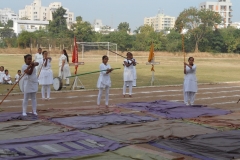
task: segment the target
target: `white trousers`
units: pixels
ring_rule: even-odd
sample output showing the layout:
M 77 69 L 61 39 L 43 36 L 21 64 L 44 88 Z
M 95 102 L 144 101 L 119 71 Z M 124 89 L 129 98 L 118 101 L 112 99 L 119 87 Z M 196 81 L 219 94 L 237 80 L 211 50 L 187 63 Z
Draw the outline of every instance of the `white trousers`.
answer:
M 194 104 L 196 92 L 184 92 L 184 103 L 187 104 L 189 103 L 190 100 L 190 104 L 193 105 Z
M 46 91 L 47 93 L 47 97 L 49 100 L 50 96 L 51 86 L 49 85 L 42 85 L 41 91 L 42 93 L 42 97 L 44 100 L 45 96 Z
M 28 103 L 29 97 L 31 99 L 32 103 L 32 108 L 33 114 L 37 113 L 37 103 L 36 96 L 36 92 L 32 92 L 34 93 L 24 93 L 24 97 L 22 105 L 23 110 L 23 114 L 26 114 L 27 110 Z
M 133 82 L 133 86 L 136 86 L 136 79 L 134 79 Z
M 109 99 L 109 87 L 106 87 L 105 90 L 105 105 L 108 105 Z M 97 105 L 100 105 L 102 95 L 103 89 L 104 88 L 99 88 L 99 92 L 97 100 Z
M 123 90 L 123 95 L 127 94 L 126 93 L 126 88 L 128 85 L 129 89 L 129 95 L 132 95 L 132 91 L 133 81 L 124 81 Z

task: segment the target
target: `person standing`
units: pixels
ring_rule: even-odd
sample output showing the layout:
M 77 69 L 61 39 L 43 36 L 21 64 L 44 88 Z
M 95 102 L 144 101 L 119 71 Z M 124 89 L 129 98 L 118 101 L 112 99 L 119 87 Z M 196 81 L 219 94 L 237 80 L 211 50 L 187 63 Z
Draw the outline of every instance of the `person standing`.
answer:
M 69 60 L 68 55 L 65 49 L 63 51 L 62 49 L 62 54 L 59 59 L 59 76 L 60 78 L 65 80 L 66 81 L 66 85 L 69 85 L 69 78 L 67 78 L 65 77 L 71 76 L 69 64 Z
M 36 94 L 38 90 L 38 81 L 36 73 L 36 68 L 34 68 L 40 64 L 37 62 L 33 62 L 32 60 L 32 56 L 29 54 L 25 55 L 24 58 L 25 63 L 22 67 L 22 73 L 24 72 L 26 73 L 22 79 L 23 81 L 23 89 L 24 97 L 22 105 L 22 110 L 23 108 L 22 114 L 23 116 L 27 116 L 27 109 L 29 97 L 31 99 L 32 103 L 32 108 L 33 114 L 37 115 L 37 105 Z
M 51 67 L 51 59 L 52 61 L 51 57 L 48 57 L 48 53 L 47 51 L 43 51 L 43 60 L 42 69 L 39 76 L 39 85 L 42 85 L 41 91 L 42 93 L 42 99 L 49 100 L 50 98 L 51 86 L 53 83 L 53 73 Z M 45 98 L 45 94 L 47 91 L 47 98 Z
M 100 71 L 101 71 L 100 73 L 97 84 L 97 88 L 99 88 L 99 92 L 97 100 L 97 104 L 99 107 L 101 100 L 101 98 L 102 94 L 104 88 L 105 90 L 105 103 L 106 107 L 108 107 L 109 97 L 109 90 L 111 86 L 111 81 L 109 73 L 113 70 L 109 64 L 108 63 L 107 65 L 108 59 L 109 61 L 108 56 L 104 55 L 102 58 L 102 63 L 100 65 Z M 106 70 L 104 71 L 101 70 Z
M 129 52 L 127 54 L 127 59 L 124 60 L 124 69 L 123 78 L 124 82 L 123 89 L 123 97 L 125 97 L 126 91 L 126 87 L 129 86 L 129 97 L 132 97 L 132 88 L 133 84 L 134 76 L 133 66 L 137 64 L 135 62 L 132 58 L 132 54 L 133 53 Z
M 197 86 L 196 69 L 196 65 L 194 63 L 194 58 L 189 56 L 188 63 L 184 62 L 184 75 L 185 73 L 184 80 L 183 88 L 184 96 L 184 103 L 187 105 L 193 105 L 195 100 L 195 96 L 197 92 L 198 88 Z
M 38 64 L 42 64 L 43 57 L 42 53 L 42 49 L 40 48 L 38 48 L 38 52 L 35 54 L 34 61 L 40 63 Z M 40 65 L 35 67 L 36 69 L 36 75 L 39 75 L 40 69 Z

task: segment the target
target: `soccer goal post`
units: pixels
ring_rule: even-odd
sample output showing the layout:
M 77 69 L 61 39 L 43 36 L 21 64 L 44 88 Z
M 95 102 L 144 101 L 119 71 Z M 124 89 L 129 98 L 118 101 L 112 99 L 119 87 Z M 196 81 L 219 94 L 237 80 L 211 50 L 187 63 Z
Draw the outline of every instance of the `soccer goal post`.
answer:
M 108 58 L 109 56 L 110 51 L 108 50 L 111 50 L 117 53 L 118 51 L 118 50 L 117 46 L 118 47 L 116 43 L 106 42 L 77 42 L 78 45 L 81 46 L 81 53 L 82 51 L 81 56 L 82 60 L 84 59 L 84 55 L 85 49 L 86 47 L 90 47 L 97 48 L 99 50 L 106 50 Z M 115 61 L 117 61 L 117 54 L 115 56 Z

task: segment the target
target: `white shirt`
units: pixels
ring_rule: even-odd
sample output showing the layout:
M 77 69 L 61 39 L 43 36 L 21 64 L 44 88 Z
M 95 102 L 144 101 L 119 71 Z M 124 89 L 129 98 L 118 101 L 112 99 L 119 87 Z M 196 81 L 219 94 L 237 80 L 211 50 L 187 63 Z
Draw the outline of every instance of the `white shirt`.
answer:
M 124 69 L 123 78 L 124 81 L 133 81 L 134 79 L 134 68 L 132 63 L 131 65 L 127 67 L 128 66 L 124 65 Z M 125 59 L 124 62 L 127 62 L 129 64 L 133 62 L 130 60 Z
M 62 65 L 63 60 L 65 62 L 64 65 L 68 64 L 67 59 L 67 58 L 63 53 L 59 59 L 59 67 L 63 66 Z
M 110 73 L 106 74 L 107 71 L 101 71 L 99 76 L 97 84 L 97 88 L 104 88 L 108 86 L 109 87 L 111 87 L 111 84 Z M 99 68 L 101 69 L 99 70 L 104 70 L 111 69 L 111 66 L 108 64 L 104 65 L 106 64 L 102 63 Z
M 10 80 L 11 80 L 11 76 L 8 74 L 9 75 L 4 74 L 3 78 L 5 81 Z
M 32 73 L 31 75 L 25 74 L 22 80 L 23 80 L 23 86 L 22 86 L 24 94 L 25 93 L 30 93 L 37 92 L 38 90 L 38 81 L 36 73 L 36 68 L 34 68 Z M 24 64 L 22 67 L 22 72 L 23 74 L 26 69 L 27 69 L 28 65 Z
M 21 75 L 17 74 L 15 76 L 15 82 L 19 82 L 18 81 Z
M 5 72 L 4 71 L 0 71 L 0 83 L 3 83 L 3 79 Z
M 187 92 L 197 92 L 198 89 L 197 84 L 196 69 L 197 68 L 195 64 L 194 66 L 193 64 L 192 69 L 190 67 L 186 66 L 186 73 L 184 77 L 184 91 Z
M 43 55 L 38 53 L 35 54 L 35 60 L 34 58 L 35 62 L 42 63 L 43 59 Z

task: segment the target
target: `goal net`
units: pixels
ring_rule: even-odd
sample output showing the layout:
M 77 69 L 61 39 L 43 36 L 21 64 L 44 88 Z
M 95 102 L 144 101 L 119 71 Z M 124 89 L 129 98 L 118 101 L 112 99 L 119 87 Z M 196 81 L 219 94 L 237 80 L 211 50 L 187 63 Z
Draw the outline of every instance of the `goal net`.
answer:
M 80 58 L 83 60 L 86 58 L 91 58 L 91 60 L 98 59 L 99 59 L 99 56 L 107 55 L 107 56 L 115 59 L 116 62 L 117 60 L 117 55 L 108 51 L 110 50 L 117 53 L 118 52 L 117 45 L 116 43 L 106 42 L 77 42 L 78 45 L 79 57 Z

